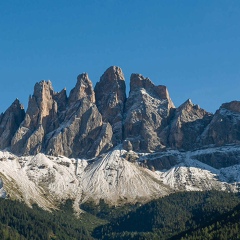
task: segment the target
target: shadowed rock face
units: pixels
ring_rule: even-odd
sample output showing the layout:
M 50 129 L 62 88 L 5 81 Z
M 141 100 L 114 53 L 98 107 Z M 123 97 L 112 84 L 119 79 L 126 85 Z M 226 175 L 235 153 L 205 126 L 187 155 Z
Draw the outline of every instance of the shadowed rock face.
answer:
M 11 143 L 11 148 L 13 152 L 20 154 L 36 154 L 42 150 L 44 143 L 44 137 L 46 132 L 50 131 L 58 126 L 57 115 L 57 104 L 53 97 L 54 94 L 51 82 L 49 81 L 42 81 L 34 85 L 34 94 L 29 97 L 29 102 L 27 111 L 24 119 L 14 136 Z
M 3 149 L 10 146 L 12 138 L 19 127 L 24 118 L 25 114 L 25 112 L 22 105 L 20 103 L 18 99 L 16 99 L 12 104 L 5 112 L 0 115 L 0 149 Z
M 174 111 L 173 117 L 168 125 L 162 132 L 160 135 L 163 140 L 165 145 L 175 149 L 183 149 L 188 150 L 192 149 L 196 147 L 198 143 L 200 134 L 204 131 L 205 128 L 212 118 L 212 114 L 209 113 L 202 109 L 197 105 L 193 104 L 190 99 L 189 99 Z
M 29 97 L 29 102 L 26 114 L 17 99 L 6 111 L 0 115 L 0 149 L 10 148 L 13 153 L 27 155 L 42 152 L 52 155 L 63 155 L 71 157 L 83 157 L 90 158 L 98 155 L 121 143 L 124 149 L 145 152 L 163 151 L 167 148 L 183 150 L 187 151 L 213 145 L 220 146 L 231 143 L 240 143 L 240 102 L 236 101 L 224 103 L 214 115 L 207 112 L 188 100 L 176 109 L 165 86 L 155 86 L 151 80 L 139 74 L 132 74 L 130 81 L 130 91 L 128 99 L 126 95 L 126 87 L 123 72 L 119 67 L 113 66 L 106 70 L 97 83 L 94 90 L 91 81 L 86 73 L 80 74 L 77 78 L 77 83 L 68 96 L 65 89 L 59 92 L 54 92 L 51 81 L 41 81 L 35 85 L 33 95 Z M 170 162 L 166 159 L 166 165 Z
M 124 135 L 125 141 L 128 144 L 124 144 L 124 146 L 128 145 L 131 148 L 136 151 L 157 151 L 164 147 L 160 138 L 160 133 L 168 124 L 169 120 L 171 116 L 171 110 L 174 106 L 170 98 L 167 90 L 165 86 L 156 86 L 148 79 L 139 74 L 132 74 L 130 81 L 130 93 L 126 103 L 125 110 Z
M 108 122 L 111 124 L 113 131 L 113 141 L 112 139 L 114 145 L 121 143 L 123 138 L 122 131 L 123 133 L 123 118 L 124 106 L 126 99 L 126 87 L 124 77 L 122 70 L 118 67 L 113 66 L 113 67 L 108 68 L 97 83 L 95 87 L 96 101 L 97 106 L 99 110 L 102 115 L 104 122 Z
M 219 146 L 230 143 L 235 143 L 239 144 L 240 142 L 240 102 L 236 101 L 233 101 L 233 102 L 221 104 L 223 105 L 217 110 L 212 119 L 212 120 L 201 135 L 201 145 L 206 145 L 213 144 Z

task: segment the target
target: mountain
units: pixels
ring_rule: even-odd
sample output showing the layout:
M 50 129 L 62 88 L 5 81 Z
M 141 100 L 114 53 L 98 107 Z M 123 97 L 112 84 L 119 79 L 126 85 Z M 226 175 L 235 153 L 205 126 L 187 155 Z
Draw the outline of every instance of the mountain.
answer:
M 87 73 L 83 73 L 79 75 L 75 86 L 67 96 L 66 88 L 59 92 L 55 92 L 50 81 L 41 81 L 35 84 L 33 93 L 30 97 L 26 113 L 18 99 L 0 116 L 0 196 L 15 199 L 21 199 L 29 205 L 36 203 L 44 209 L 55 209 L 63 200 L 72 199 L 75 211 L 80 212 L 79 204 L 90 201 L 98 202 L 102 200 L 111 205 L 122 205 L 128 203 L 145 202 L 165 196 L 177 191 L 198 191 L 214 189 L 224 191 L 239 192 L 240 182 L 239 176 L 240 170 L 240 102 L 236 101 L 225 103 L 213 114 L 206 111 L 188 100 L 178 107 L 175 106 L 166 87 L 162 85 L 157 86 L 148 78 L 136 73 L 131 74 L 129 96 L 126 95 L 126 85 L 123 72 L 119 67 L 113 66 L 105 71 L 94 87 Z

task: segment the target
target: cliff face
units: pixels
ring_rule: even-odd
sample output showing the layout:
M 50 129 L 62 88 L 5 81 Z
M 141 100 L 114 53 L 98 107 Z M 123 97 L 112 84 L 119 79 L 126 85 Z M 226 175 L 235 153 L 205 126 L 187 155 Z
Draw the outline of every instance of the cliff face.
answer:
M 124 106 L 126 99 L 126 88 L 124 76 L 122 70 L 118 67 L 113 66 L 113 67 L 108 68 L 97 83 L 95 87 L 96 103 L 99 110 L 102 116 L 104 122 L 109 122 L 112 127 L 113 134 L 113 138 L 112 140 L 114 145 L 121 143 L 123 139 L 123 122 Z
M 92 157 L 99 154 L 105 147 L 106 151 L 111 146 L 112 130 L 108 122 L 103 124 L 102 117 L 97 108 L 95 102 L 95 94 L 93 90 L 92 84 L 87 74 L 82 74 L 78 76 L 76 86 L 72 89 L 68 99 L 65 89 L 58 93 L 54 92 L 50 81 L 48 82 L 42 81 L 35 85 L 33 94 L 29 99 L 29 105 L 24 119 L 14 135 L 11 142 L 11 149 L 13 153 L 27 155 L 41 152 L 45 152 L 49 154 L 56 155 L 61 154 L 67 156 L 72 156 L 76 157 L 81 156 Z
M 162 143 L 163 142 L 160 136 L 161 131 L 168 125 L 171 115 L 171 111 L 174 107 L 167 90 L 165 86 L 156 86 L 148 79 L 139 74 L 132 74 L 130 81 L 130 92 L 129 97 L 126 102 L 125 108 L 124 137 L 125 141 L 124 145 L 127 150 L 132 149 L 135 151 L 157 151 L 164 147 Z
M 233 143 L 239 145 L 240 137 L 240 102 L 236 101 L 223 104 L 215 114 L 211 114 L 188 100 L 176 109 L 166 87 L 161 85 L 157 86 L 149 79 L 139 74 L 132 74 L 130 80 L 130 91 L 128 99 L 126 95 L 126 86 L 123 72 L 119 67 L 113 66 L 106 70 L 94 88 L 91 81 L 86 73 L 80 74 L 77 78 L 77 82 L 68 97 L 64 88 L 61 92 L 55 92 L 50 81 L 42 81 L 35 84 L 33 95 L 30 97 L 26 115 L 20 102 L 16 100 L 6 111 L 0 115 L 0 149 L 9 148 L 13 153 L 21 155 L 33 155 L 41 152 L 51 155 L 64 155 L 68 157 L 81 157 L 92 158 L 106 152 L 114 146 L 121 144 L 125 150 L 150 153 L 167 149 L 191 150 L 209 146 L 220 146 Z
M 213 144 L 219 146 L 226 144 L 235 143 L 239 144 L 240 142 L 240 102 L 238 101 L 233 101 L 231 102 L 222 104 L 220 108 L 216 112 L 213 117 L 212 120 L 201 135 L 201 145 L 206 145 Z
M 0 149 L 4 149 L 10 146 L 11 145 L 11 141 L 15 133 L 19 127 L 24 118 L 25 114 L 25 112 L 22 105 L 20 103 L 18 99 L 16 99 L 12 104 L 5 112 L 0 115 Z

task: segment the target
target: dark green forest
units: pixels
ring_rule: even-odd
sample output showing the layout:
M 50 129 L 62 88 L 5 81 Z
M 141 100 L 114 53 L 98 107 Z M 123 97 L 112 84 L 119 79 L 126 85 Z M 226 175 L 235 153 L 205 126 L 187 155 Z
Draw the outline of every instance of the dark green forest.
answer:
M 54 239 L 64 240 L 85 239 L 92 239 L 89 230 L 86 229 L 81 221 L 74 216 L 72 209 L 72 202 L 68 201 L 63 205 L 59 211 L 49 212 L 41 209 L 35 205 L 31 208 L 28 207 L 23 203 L 15 201 L 0 199 L 0 240 L 11 239 L 25 239 L 38 240 L 45 239 L 43 240 Z
M 179 233 L 184 232 L 190 229 L 195 229 L 217 220 L 221 215 L 230 211 L 240 203 L 238 196 L 225 192 L 211 191 L 209 192 L 185 192 L 172 194 L 164 198 L 152 201 L 121 217 L 110 223 L 95 229 L 94 236 L 99 239 L 175 239 Z
M 72 201 L 69 200 L 57 210 L 50 212 L 44 210 L 35 205 L 31 208 L 20 202 L 6 199 L 0 199 L 0 239 L 17 240 L 34 239 L 67 239 L 137 239 L 141 240 L 164 239 L 238 239 L 240 235 L 240 199 L 238 195 L 232 193 L 213 191 L 205 192 L 185 192 L 172 194 L 166 197 L 143 204 L 128 205 L 120 207 L 109 207 L 102 199 L 97 206 L 92 201 L 81 205 L 85 212 L 78 219 L 74 214 L 72 208 Z

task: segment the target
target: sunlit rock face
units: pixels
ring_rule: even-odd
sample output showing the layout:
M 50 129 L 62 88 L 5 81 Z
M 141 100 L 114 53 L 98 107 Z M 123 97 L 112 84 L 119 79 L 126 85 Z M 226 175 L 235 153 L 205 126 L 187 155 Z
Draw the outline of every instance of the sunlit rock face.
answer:
M 87 74 L 82 74 L 78 76 L 76 85 L 71 91 L 68 99 L 65 89 L 58 93 L 54 92 L 50 81 L 41 81 L 35 85 L 33 94 L 29 99 L 29 105 L 24 119 L 13 137 L 11 141 L 11 151 L 17 154 L 32 155 L 42 152 L 50 154 L 55 155 L 61 154 L 67 156 L 84 156 L 91 157 L 99 154 L 103 149 L 107 150 L 111 146 L 112 130 L 109 123 L 103 123 L 102 118 L 95 104 L 95 94 L 90 80 Z

